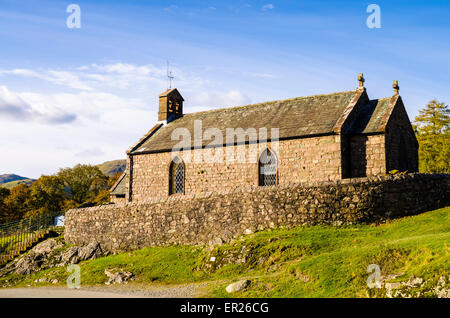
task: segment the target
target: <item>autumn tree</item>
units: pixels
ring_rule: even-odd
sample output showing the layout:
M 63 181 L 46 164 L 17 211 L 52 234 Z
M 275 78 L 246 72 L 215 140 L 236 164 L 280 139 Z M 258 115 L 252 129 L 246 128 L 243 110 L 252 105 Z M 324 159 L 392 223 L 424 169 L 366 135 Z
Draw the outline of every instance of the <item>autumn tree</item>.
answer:
M 445 103 L 432 100 L 427 104 L 425 108 L 420 110 L 418 115 L 415 119 L 415 126 L 414 126 L 419 144 L 419 171 L 426 173 L 450 173 L 450 168 L 449 164 L 450 160 L 450 111 Z
M 53 176 L 42 176 L 32 184 L 30 188 L 31 202 L 32 211 L 28 212 L 26 216 L 30 216 L 36 214 L 43 214 L 55 212 L 63 210 L 66 197 L 66 194 L 64 186 L 64 182 L 57 176 L 51 175 Z
M 20 184 L 14 187 L 10 191 L 10 193 L 3 201 L 5 209 L 5 221 L 12 221 L 17 220 L 21 218 L 30 210 L 31 206 L 31 202 L 30 189 L 28 185 L 24 184 Z
M 116 173 L 112 176 L 109 178 L 108 188 L 114 187 L 113 186 L 121 176 L 122 176 L 123 172 L 118 172 Z
M 95 201 L 94 200 L 101 191 L 107 189 L 109 178 L 103 174 L 97 166 L 85 165 L 79 164 L 72 168 L 60 169 L 56 176 L 61 180 L 66 192 L 66 196 L 69 201 L 66 201 L 66 207 L 68 208 L 75 207 L 83 203 Z
M 114 176 L 108 178 L 108 181 L 106 187 L 97 194 L 97 195 L 92 201 L 94 204 L 99 205 L 104 204 L 110 202 L 110 189 L 117 181 L 122 174 L 122 172 L 117 172 L 117 173 L 113 175 Z
M 8 214 L 7 212 L 7 208 L 4 202 L 4 201 L 10 194 L 10 190 L 6 188 L 0 187 L 0 223 L 3 223 L 6 219 Z

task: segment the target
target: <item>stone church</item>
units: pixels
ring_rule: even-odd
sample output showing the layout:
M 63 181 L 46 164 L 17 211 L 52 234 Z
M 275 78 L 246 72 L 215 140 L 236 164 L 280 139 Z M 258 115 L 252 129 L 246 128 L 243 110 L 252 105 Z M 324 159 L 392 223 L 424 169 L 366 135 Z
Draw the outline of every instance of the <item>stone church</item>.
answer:
M 111 189 L 111 201 L 117 203 L 143 201 L 153 198 L 210 192 L 220 192 L 234 188 L 268 186 L 315 181 L 332 181 L 385 174 L 392 170 L 418 172 L 418 144 L 402 100 L 397 81 L 393 83 L 394 96 L 380 99 L 370 99 L 364 85 L 364 79 L 361 73 L 358 78 L 359 87 L 351 91 L 274 101 L 250 105 L 183 114 L 183 98 L 176 88 L 166 90 L 159 97 L 158 123 L 144 136 L 127 151 L 127 170 Z M 192 158 L 203 158 L 206 153 L 213 154 L 223 160 L 192 160 Z M 180 147 L 179 131 L 192 137 Z M 252 130 L 260 131 L 263 127 L 267 133 L 262 138 L 248 132 Z M 247 160 L 252 149 L 257 149 L 256 160 Z M 213 138 L 205 134 L 213 130 L 215 136 L 222 134 L 225 138 Z M 237 134 L 230 139 L 227 134 L 230 128 Z M 226 156 L 240 153 L 231 160 Z M 198 128 L 199 124 L 201 129 L 199 138 Z

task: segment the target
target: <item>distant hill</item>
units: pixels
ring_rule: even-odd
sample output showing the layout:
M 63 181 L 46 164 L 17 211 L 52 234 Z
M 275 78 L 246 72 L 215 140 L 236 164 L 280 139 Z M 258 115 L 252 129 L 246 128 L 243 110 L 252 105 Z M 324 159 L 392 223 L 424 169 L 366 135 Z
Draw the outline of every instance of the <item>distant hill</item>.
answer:
M 104 174 L 110 177 L 114 176 L 117 172 L 121 172 L 125 171 L 126 165 L 126 161 L 125 159 L 123 160 L 118 160 L 108 161 L 98 165 L 97 166 Z
M 9 183 L 0 184 L 0 187 L 3 187 L 11 189 L 12 188 L 21 184 L 25 184 L 30 185 L 36 180 L 34 179 L 21 179 L 23 180 L 19 180 L 8 182 Z
M 2 187 L 11 188 L 20 184 L 24 183 L 29 185 L 35 181 L 34 179 L 28 178 L 13 174 L 2 174 L 4 175 L 0 175 L 0 186 Z
M 4 174 L 0 176 L 0 187 L 11 188 L 24 183 L 30 185 L 36 180 L 30 178 L 24 177 L 14 174 Z M 114 176 L 117 172 L 123 172 L 126 167 L 126 159 L 122 160 L 118 160 L 108 161 L 101 164 L 97 165 L 100 170 L 106 175 L 110 177 Z

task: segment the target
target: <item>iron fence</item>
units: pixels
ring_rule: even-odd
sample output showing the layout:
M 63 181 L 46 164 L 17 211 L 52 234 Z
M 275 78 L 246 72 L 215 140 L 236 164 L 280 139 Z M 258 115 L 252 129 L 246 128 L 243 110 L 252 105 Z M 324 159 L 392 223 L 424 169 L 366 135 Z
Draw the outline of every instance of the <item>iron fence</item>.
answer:
M 55 225 L 55 217 L 64 214 L 61 212 L 55 212 L 50 214 L 42 214 L 12 222 L 0 224 L 0 265 L 2 265 L 28 249 L 31 246 L 46 236 Z

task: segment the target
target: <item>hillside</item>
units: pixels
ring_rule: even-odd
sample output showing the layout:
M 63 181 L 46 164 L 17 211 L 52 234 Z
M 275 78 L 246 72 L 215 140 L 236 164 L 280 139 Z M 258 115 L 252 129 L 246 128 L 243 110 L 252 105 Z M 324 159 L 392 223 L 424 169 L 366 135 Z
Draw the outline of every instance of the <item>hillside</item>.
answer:
M 450 257 L 448 253 L 448 243 L 450 239 L 450 207 L 400 219 L 380 225 L 324 226 L 301 227 L 263 231 L 241 237 L 233 242 L 212 248 L 187 246 L 151 247 L 80 262 L 83 286 L 104 286 L 109 278 L 104 274 L 105 269 L 117 268 L 131 272 L 136 276 L 136 280 L 128 284 L 127 288 L 144 289 L 158 288 L 162 286 L 197 286 L 202 283 L 208 287 L 205 296 L 212 297 L 383 297 L 395 295 L 394 286 L 399 286 L 403 296 L 439 297 L 450 297 L 449 283 L 450 267 Z M 0 286 L 30 286 L 63 285 L 67 277 L 65 267 L 46 269 L 31 275 L 11 274 L 0 278 Z M 370 274 L 366 270 L 371 263 L 380 266 L 383 289 L 369 289 L 366 282 Z M 246 290 L 230 294 L 224 290 L 229 283 L 246 278 L 251 281 Z M 50 284 L 55 278 L 60 283 Z
M 24 183 L 29 185 L 36 180 L 28 178 L 13 174 L 2 174 L 4 175 L 0 175 L 0 186 L 8 188 L 11 188 L 20 184 Z
M 108 161 L 101 164 L 97 165 L 102 172 L 106 175 L 110 177 L 114 176 L 117 172 L 122 172 L 125 170 L 126 166 L 126 160 L 114 160 L 112 161 Z
M 30 185 L 36 180 L 32 179 L 21 179 L 23 180 L 18 180 L 9 182 L 2 184 L 0 184 L 1 187 L 9 188 L 10 189 L 21 184 L 25 184 Z
M 30 178 L 24 177 L 14 174 L 4 174 L 0 176 L 0 187 L 12 188 L 20 184 L 24 183 L 30 185 L 36 180 Z M 102 172 L 109 177 L 113 176 L 118 172 L 123 172 L 126 167 L 126 160 L 114 160 L 112 161 L 108 161 L 101 164 L 97 165 Z
M 13 174 L 2 174 L 4 175 L 0 175 L 0 184 L 9 183 L 9 182 L 21 180 L 28 179 L 28 178 Z

